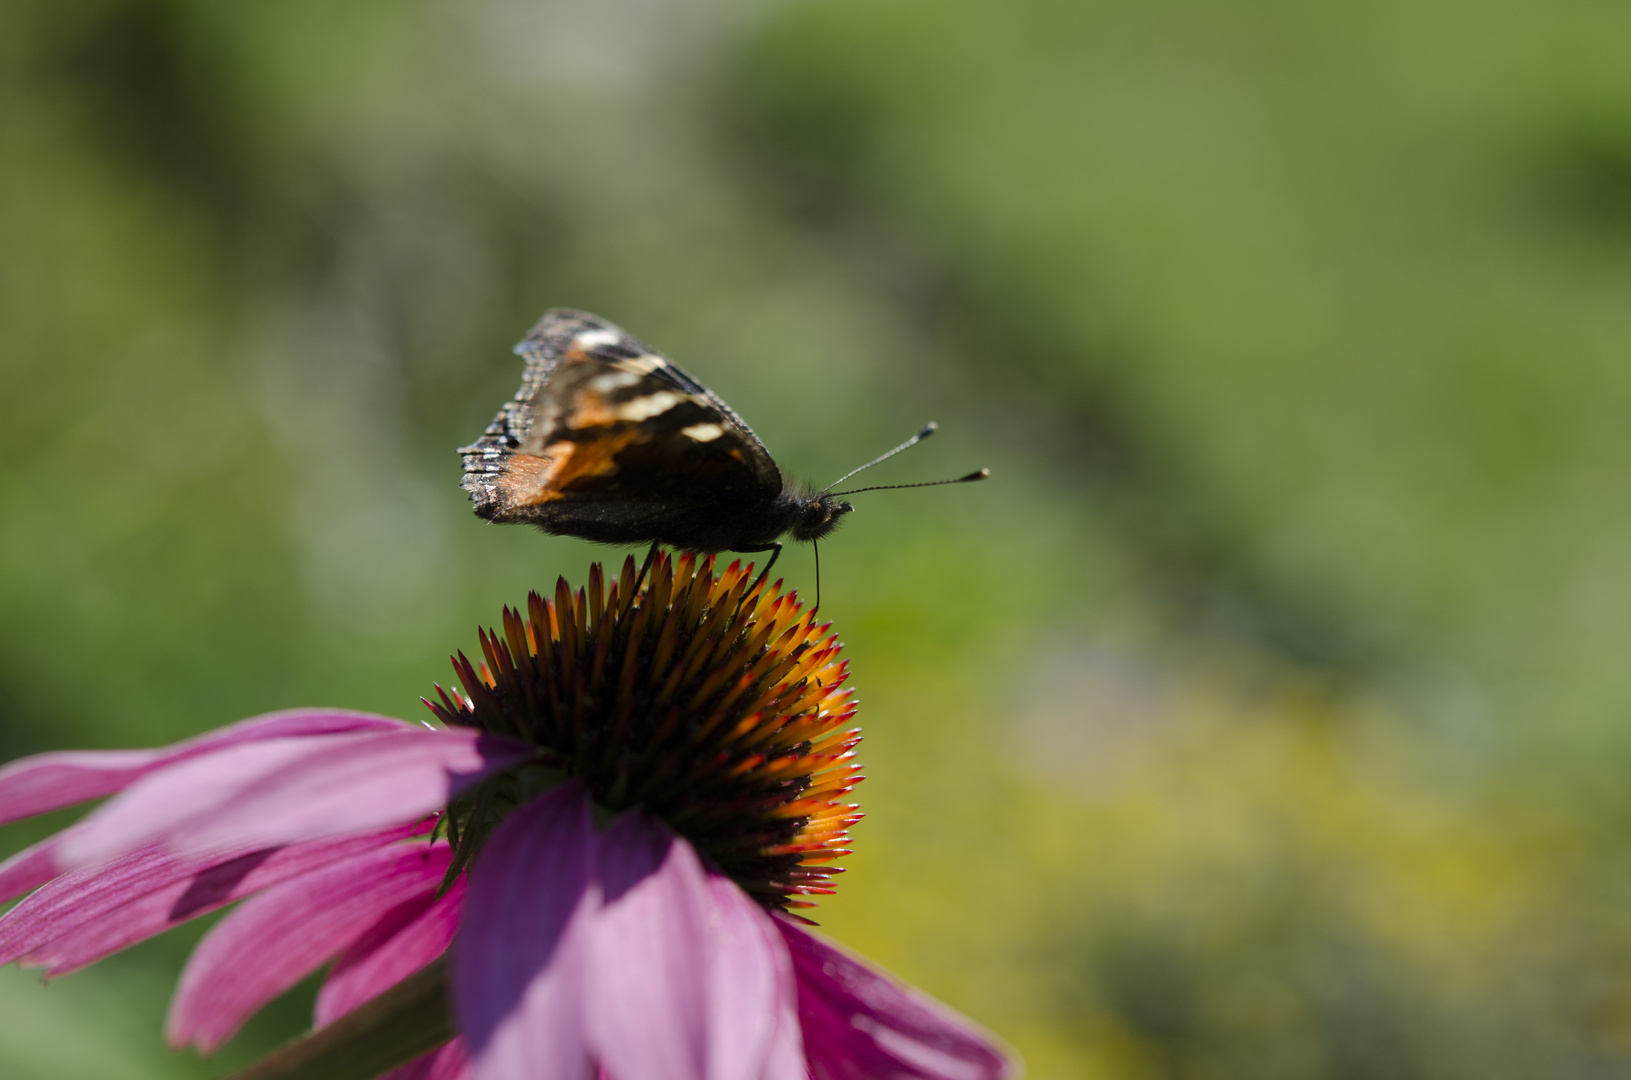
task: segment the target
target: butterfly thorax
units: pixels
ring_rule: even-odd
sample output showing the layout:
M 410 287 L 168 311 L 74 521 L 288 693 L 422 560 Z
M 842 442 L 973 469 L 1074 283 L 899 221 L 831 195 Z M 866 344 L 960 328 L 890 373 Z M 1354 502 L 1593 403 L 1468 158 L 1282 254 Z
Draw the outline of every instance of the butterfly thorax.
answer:
M 832 532 L 853 506 L 832 496 L 814 492 L 790 483 L 776 496 L 761 503 L 734 510 L 726 504 L 701 505 L 668 515 L 661 523 L 648 525 L 649 531 L 637 536 L 610 528 L 585 537 L 619 544 L 655 539 L 678 549 L 704 552 L 765 550 L 787 536 L 800 541 L 818 540 Z M 580 522 L 572 535 L 587 535 Z M 555 531 L 543 522 L 546 531 Z

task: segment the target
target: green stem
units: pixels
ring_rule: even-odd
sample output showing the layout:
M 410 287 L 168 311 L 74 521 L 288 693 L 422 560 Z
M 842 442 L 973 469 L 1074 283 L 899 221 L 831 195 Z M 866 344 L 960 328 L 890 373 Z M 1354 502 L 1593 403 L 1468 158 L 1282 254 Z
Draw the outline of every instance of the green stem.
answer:
M 448 1004 L 448 963 L 445 955 L 383 994 L 327 1026 L 292 1043 L 231 1078 L 235 1080 L 370 1080 L 450 1041 L 458 1032 Z

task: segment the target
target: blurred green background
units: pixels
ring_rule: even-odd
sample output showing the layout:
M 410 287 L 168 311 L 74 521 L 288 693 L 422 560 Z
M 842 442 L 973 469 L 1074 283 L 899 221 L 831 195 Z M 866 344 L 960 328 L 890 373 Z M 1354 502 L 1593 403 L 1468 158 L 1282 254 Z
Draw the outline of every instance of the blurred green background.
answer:
M 153 0 L 7 0 L 0 26 L 0 758 L 52 748 L 155 745 L 275 707 L 329 703 L 405 715 L 502 606 L 609 553 L 475 520 L 458 488 L 456 455 L 518 384 L 510 346 L 548 305 L 603 313 L 669 353 L 738 407 L 789 470 L 823 483 L 936 418 L 943 435 L 872 475 L 887 483 L 994 468 L 985 486 L 869 495 L 824 552 L 824 606 L 847 640 L 864 709 L 867 812 L 841 893 L 818 912 L 830 932 L 1001 1032 L 1041 1078 L 1631 1077 L 1631 262 L 1631 8 L 1606 3 L 1033 1 L 289 0 L 272 5 Z M 300 1028 L 311 988 L 290 995 L 214 1061 L 168 1053 L 158 1032 L 169 989 L 196 927 L 44 988 L 15 968 L 0 972 L 0 1075 L 55 1080 L 222 1076 Z M 780 565 L 808 590 L 811 559 L 801 548 Z M 10 851 L 61 820 L 4 830 Z

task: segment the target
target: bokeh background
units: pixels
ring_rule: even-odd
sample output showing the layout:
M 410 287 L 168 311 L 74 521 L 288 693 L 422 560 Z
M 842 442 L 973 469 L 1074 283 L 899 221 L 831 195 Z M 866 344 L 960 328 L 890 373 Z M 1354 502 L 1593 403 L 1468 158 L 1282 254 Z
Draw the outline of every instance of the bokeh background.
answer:
M 842 890 L 818 915 L 833 934 L 981 1020 L 1020 1048 L 1034 1077 L 1130 1080 L 1631 1077 L 1631 122 L 1631 7 L 1600 2 L 972 0 L 280 0 L 9 0 L 0 6 L 0 758 L 58 747 L 151 746 L 284 705 L 333 704 L 405 715 L 500 608 L 607 553 L 470 516 L 452 450 L 477 433 L 518 381 L 511 346 L 545 307 L 568 303 L 607 315 L 663 349 L 736 405 L 789 470 L 823 483 L 935 418 L 942 436 L 871 475 L 890 483 L 993 467 L 984 486 L 870 495 L 824 551 L 824 606 L 847 640 L 864 708 L 867 812 Z M 51 1080 L 220 1077 L 301 1028 L 311 988 L 291 994 L 213 1061 L 167 1052 L 158 1031 L 170 988 L 196 927 L 44 988 L 31 972 L 0 971 L 0 1075 Z M 811 557 L 797 550 L 780 567 L 808 590 Z M 0 832 L 11 851 L 62 819 Z

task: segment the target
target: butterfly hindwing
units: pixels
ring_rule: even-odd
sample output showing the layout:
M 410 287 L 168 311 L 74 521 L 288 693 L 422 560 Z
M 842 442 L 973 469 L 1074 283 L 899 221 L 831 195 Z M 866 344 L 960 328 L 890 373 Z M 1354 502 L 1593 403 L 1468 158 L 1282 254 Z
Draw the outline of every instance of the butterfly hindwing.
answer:
M 546 314 L 515 350 L 527 361 L 521 387 L 475 444 L 464 448 L 465 480 L 478 514 L 497 522 L 531 522 L 549 531 L 613 541 L 665 534 L 677 524 L 730 517 L 779 495 L 783 481 L 772 459 L 751 430 L 722 400 L 660 354 L 605 321 L 581 312 L 557 309 Z

